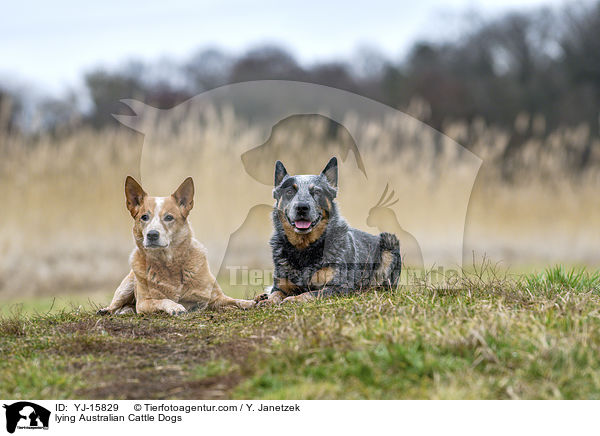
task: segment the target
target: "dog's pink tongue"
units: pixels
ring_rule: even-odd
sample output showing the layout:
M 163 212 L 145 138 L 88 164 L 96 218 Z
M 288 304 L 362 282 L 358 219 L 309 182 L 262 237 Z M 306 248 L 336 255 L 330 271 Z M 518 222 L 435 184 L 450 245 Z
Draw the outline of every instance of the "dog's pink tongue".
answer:
M 299 221 L 295 221 L 295 224 L 296 228 L 301 229 L 308 229 L 312 223 L 309 221 L 297 220 Z

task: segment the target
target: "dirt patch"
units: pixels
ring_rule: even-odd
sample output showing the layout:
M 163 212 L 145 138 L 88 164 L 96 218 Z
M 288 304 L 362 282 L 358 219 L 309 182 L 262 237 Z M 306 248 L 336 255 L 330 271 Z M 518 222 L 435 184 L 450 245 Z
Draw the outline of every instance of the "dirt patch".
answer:
M 248 360 L 260 349 L 282 335 L 282 329 L 272 322 L 265 326 L 262 312 L 242 312 L 220 311 L 212 313 L 199 313 L 178 317 L 156 315 L 147 317 L 142 316 L 100 317 L 91 313 L 73 314 L 63 313 L 30 321 L 21 319 L 14 323 L 5 322 L 0 328 L 14 336 L 24 332 L 33 339 L 22 343 L 36 355 L 43 353 L 45 358 L 55 363 L 58 370 L 74 376 L 72 389 L 75 398 L 112 399 L 227 399 L 233 390 L 247 375 Z
M 58 345 L 52 352 L 65 357 L 69 357 L 70 369 L 77 372 L 86 382 L 87 386 L 76 393 L 80 398 L 101 399 L 113 398 L 118 399 L 223 399 L 243 379 L 236 368 L 258 345 L 264 342 L 258 338 L 241 338 L 228 342 L 211 345 L 215 338 L 210 336 L 201 337 L 182 334 L 180 329 L 167 328 L 160 333 L 153 329 L 152 335 L 142 336 L 129 334 L 131 327 L 111 325 L 107 326 L 116 336 L 100 336 L 87 333 L 85 322 L 81 333 L 75 333 L 60 340 Z M 197 380 L 193 376 L 193 368 L 217 359 L 223 359 L 231 364 L 232 371 L 223 375 L 212 376 Z M 77 331 L 77 326 L 68 326 L 69 331 Z M 169 336 L 177 332 L 179 336 Z M 99 357 L 90 360 L 89 356 Z
M 182 344 L 173 344 L 149 342 L 130 340 L 115 340 L 109 337 L 107 338 L 84 334 L 77 334 L 56 340 L 56 347 L 49 350 L 48 352 L 64 356 L 72 356 L 91 355 L 101 357 L 105 357 L 118 356 L 127 359 L 161 355 L 173 356 L 182 352 Z
M 139 338 L 162 337 L 187 335 L 195 332 L 193 326 L 183 328 L 165 325 L 150 324 L 150 322 L 139 321 L 135 324 L 122 320 L 111 318 L 106 318 L 94 319 L 92 318 L 79 321 L 63 323 L 56 328 L 57 331 L 64 334 L 106 334 L 112 336 L 132 338 Z
M 228 393 L 243 379 L 238 372 L 209 377 L 199 380 L 186 380 L 185 372 L 172 369 L 149 369 L 143 370 L 131 368 L 123 368 L 119 370 L 108 369 L 99 372 L 94 386 L 77 391 L 77 395 L 83 398 L 98 399 L 188 399 L 224 399 L 228 397 Z

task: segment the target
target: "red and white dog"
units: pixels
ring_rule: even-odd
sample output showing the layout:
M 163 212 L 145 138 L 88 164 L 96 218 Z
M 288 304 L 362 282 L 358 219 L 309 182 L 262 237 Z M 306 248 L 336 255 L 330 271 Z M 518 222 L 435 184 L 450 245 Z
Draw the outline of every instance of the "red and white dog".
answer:
M 109 306 L 98 312 L 102 314 L 111 313 L 151 313 L 160 311 L 172 314 L 178 314 L 197 307 L 212 307 L 234 306 L 244 309 L 252 307 L 255 301 L 234 299 L 225 295 L 210 271 L 204 246 L 194 238 L 187 218 L 193 206 L 194 187 L 192 178 L 187 178 L 170 197 L 150 197 L 132 177 L 128 176 L 125 183 L 125 192 L 128 209 L 134 220 L 133 234 L 136 246 L 130 257 L 131 270 L 118 287 Z

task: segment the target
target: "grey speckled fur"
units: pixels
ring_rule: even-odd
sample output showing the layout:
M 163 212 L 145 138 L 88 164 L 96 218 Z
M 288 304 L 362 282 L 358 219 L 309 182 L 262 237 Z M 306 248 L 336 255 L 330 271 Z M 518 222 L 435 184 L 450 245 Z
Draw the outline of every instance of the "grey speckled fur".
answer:
M 274 197 L 277 201 L 272 214 L 274 233 L 270 241 L 274 265 L 274 285 L 270 293 L 281 291 L 285 296 L 298 295 L 308 292 L 312 296 L 326 296 L 360 291 L 376 287 L 392 288 L 397 286 L 401 268 L 399 242 L 395 234 L 383 233 L 376 236 L 350 227 L 339 213 L 335 200 L 337 193 L 337 159 L 333 157 L 320 175 L 289 176 L 281 161 L 276 163 Z M 305 238 L 312 232 L 321 232 L 319 238 L 302 247 L 291 242 L 288 235 L 295 241 L 297 236 L 292 231 Z M 330 274 L 326 283 L 315 283 L 315 273 L 321 270 L 326 271 Z M 311 221 L 311 229 L 304 230 L 295 227 L 296 219 L 303 225 Z

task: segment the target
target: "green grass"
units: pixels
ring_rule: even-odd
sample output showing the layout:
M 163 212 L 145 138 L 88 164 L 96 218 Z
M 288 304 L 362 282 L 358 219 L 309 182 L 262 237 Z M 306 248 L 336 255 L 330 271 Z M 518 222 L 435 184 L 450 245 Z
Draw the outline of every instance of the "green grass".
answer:
M 452 290 L 422 286 L 316 301 L 297 306 L 283 306 L 242 311 L 232 310 L 193 313 L 174 318 L 164 315 L 148 316 L 98 317 L 90 311 L 66 309 L 33 315 L 5 315 L 0 322 L 0 398 L 164 398 L 377 399 L 407 398 L 442 399 L 553 399 L 599 399 L 600 395 L 600 277 L 597 272 L 556 267 L 542 273 L 517 276 L 500 276 L 490 269 L 470 271 Z
M 590 272 L 583 268 L 574 268 L 567 270 L 562 266 L 555 266 L 547 269 L 542 273 L 530 275 L 526 276 L 526 283 L 531 288 L 536 288 L 540 289 L 556 287 L 570 289 L 579 292 L 583 292 L 590 289 L 596 289 L 600 288 L 600 271 Z
M 0 302 L 0 316 L 10 316 L 15 314 L 30 315 L 36 315 L 52 313 L 58 313 L 65 310 L 70 311 L 76 311 L 78 310 L 89 311 L 98 306 L 98 302 L 108 303 L 112 297 L 112 293 L 103 292 L 90 295 L 65 295 L 57 297 L 43 297 L 7 300 Z

